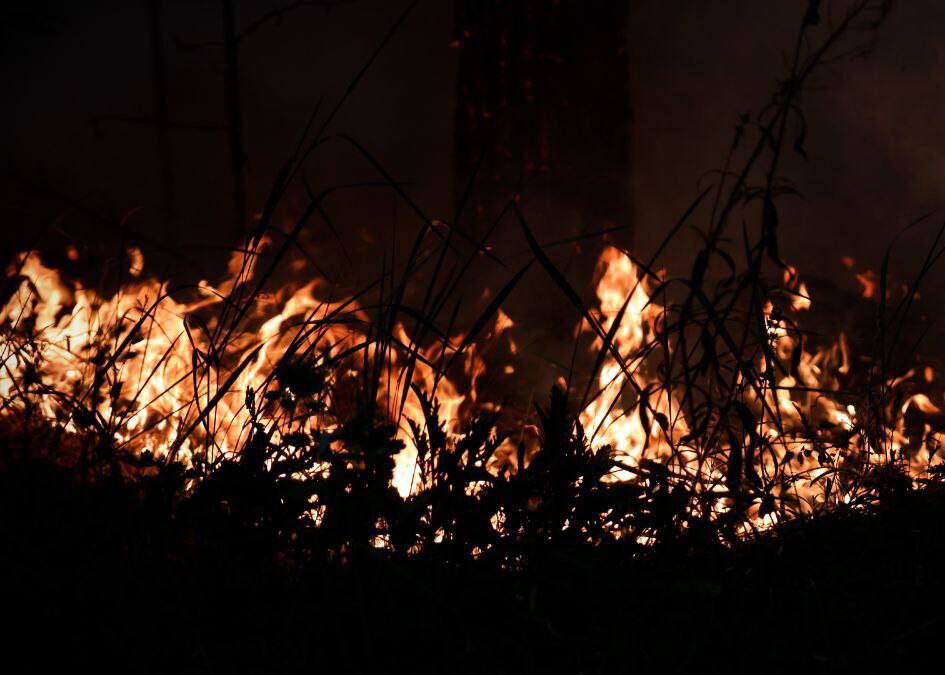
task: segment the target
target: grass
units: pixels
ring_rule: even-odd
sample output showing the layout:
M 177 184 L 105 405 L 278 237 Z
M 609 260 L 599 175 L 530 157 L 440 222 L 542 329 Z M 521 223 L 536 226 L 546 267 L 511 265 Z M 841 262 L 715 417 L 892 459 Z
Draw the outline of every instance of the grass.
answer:
M 648 260 L 633 259 L 641 277 L 615 312 L 599 312 L 575 289 L 528 225 L 527 210 L 513 200 L 494 222 L 518 226 L 531 254 L 454 341 L 463 308 L 458 290 L 481 260 L 504 264 L 500 254 L 456 225 L 428 217 L 364 146 L 345 138 L 416 215 L 420 224 L 405 261 L 383 260 L 376 279 L 346 299 L 332 298 L 296 313 L 261 342 L 259 307 L 314 216 L 332 225 L 325 198 L 336 188 L 316 189 L 305 181 L 302 164 L 322 143 L 337 106 L 286 163 L 226 287 L 160 289 L 145 302 L 93 304 L 81 348 L 64 347 L 81 375 L 67 388 L 49 373 L 58 345 L 35 312 L 6 312 L 2 358 L 6 371 L 0 467 L 6 600 L 21 610 L 23 641 L 54 642 L 64 660 L 142 670 L 297 672 L 333 663 L 353 672 L 406 667 L 424 672 L 617 672 L 644 667 L 683 672 L 709 664 L 736 671 L 790 657 L 805 669 L 864 667 L 908 658 L 940 628 L 941 585 L 932 571 L 942 562 L 937 419 L 915 396 L 932 392 L 901 355 L 916 353 L 910 314 L 919 287 L 945 250 L 939 228 L 923 265 L 900 297 L 887 291 L 892 247 L 881 267 L 875 348 L 851 371 L 845 348 L 807 349 L 814 338 L 797 327 L 802 286 L 778 252 L 778 199 L 793 191 L 779 173 L 787 149 L 804 154 L 801 92 L 820 67 L 864 43 L 889 9 L 886 4 L 857 0 L 839 17 L 822 16 L 814 1 L 803 18 L 789 72 L 760 114 L 743 119 L 716 181 L 696 197 Z M 599 348 L 592 364 L 573 364 L 567 379 L 534 408 L 535 444 L 514 433 L 517 424 L 484 407 L 465 416 L 458 430 L 442 417 L 438 397 L 524 278 L 540 271 L 571 305 Z M 666 278 L 654 271 L 665 246 L 689 229 L 701 240 L 687 276 Z M 642 456 L 629 458 L 596 439 L 628 418 L 644 431 Z M 416 450 L 414 492 L 402 498 L 391 483 L 405 427 Z M 271 225 L 293 180 L 305 186 L 310 203 L 287 233 Z M 30 308 L 48 291 L 24 276 L 25 256 L 4 285 L 4 298 Z M 143 452 L 135 440 L 170 423 L 166 452 Z M 190 363 L 147 402 L 149 388 L 182 353 Z M 174 387 L 189 393 L 169 411 L 160 401 Z M 632 304 L 639 283 L 650 289 L 642 316 Z M 160 339 L 171 302 L 178 332 Z M 630 321 L 640 321 L 640 341 L 619 337 Z M 141 409 L 149 413 L 144 430 L 130 434 Z M 151 350 L 149 370 L 129 368 Z M 187 295 L 207 299 L 199 308 L 182 302 Z M 607 414 L 581 417 L 595 404 Z
M 419 672 L 629 672 L 652 667 L 664 672 L 691 672 L 692 668 L 746 672 L 768 662 L 814 671 L 917 664 L 934 652 L 934 636 L 942 629 L 943 497 L 940 490 L 908 492 L 867 512 L 840 511 L 812 521 L 796 522 L 736 546 L 666 547 L 639 558 L 609 544 L 592 549 L 560 542 L 533 552 L 526 570 L 501 569 L 487 561 L 465 557 L 447 564 L 434 553 L 397 559 L 374 551 L 347 565 L 286 557 L 266 536 L 272 532 L 228 515 L 172 510 L 172 492 L 157 479 L 145 487 L 127 483 L 90 486 L 45 462 L 4 466 L 2 491 L 5 607 L 17 609 L 10 645 L 36 647 L 29 657 L 39 671 L 58 662 L 126 672 L 300 672 L 330 668 L 341 673 L 409 669 Z M 6 449 L 16 449 L 17 439 L 6 438 Z

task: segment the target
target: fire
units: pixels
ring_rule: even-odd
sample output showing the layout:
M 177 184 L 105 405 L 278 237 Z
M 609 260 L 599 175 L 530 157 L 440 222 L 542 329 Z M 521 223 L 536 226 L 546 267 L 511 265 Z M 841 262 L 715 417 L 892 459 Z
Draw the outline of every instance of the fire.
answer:
M 371 316 L 353 299 L 332 299 L 326 282 L 318 278 L 246 301 L 258 273 L 260 249 L 235 251 L 222 281 L 179 290 L 146 275 L 142 251 L 131 248 L 123 284 L 112 294 L 87 288 L 45 265 L 36 253 L 20 254 L 7 271 L 14 283 L 0 312 L 0 396 L 5 413 L 30 408 L 73 434 L 98 433 L 120 450 L 200 464 L 237 454 L 256 432 L 264 432 L 277 443 L 300 435 L 330 447 L 338 422 L 329 411 L 348 379 L 356 381 L 363 364 L 341 367 L 357 355 L 367 363 L 385 348 L 369 339 Z M 866 480 L 853 479 L 867 467 L 905 464 L 910 478 L 921 482 L 942 460 L 937 451 L 944 439 L 928 420 L 943 411 L 924 389 L 937 379 L 928 367 L 880 382 L 885 391 L 911 385 L 911 395 L 871 403 L 845 395 L 852 361 L 846 336 L 812 350 L 784 313 L 809 311 L 812 297 L 796 269 L 788 268 L 762 309 L 768 346 L 756 348 L 752 364 L 727 362 L 700 392 L 724 383 L 729 396 L 721 405 L 679 386 L 679 335 L 667 329 L 678 310 L 658 296 L 625 252 L 606 247 L 598 261 L 597 321 L 613 346 L 601 358 L 578 418 L 592 450 L 609 447 L 621 468 L 605 480 L 634 481 L 658 464 L 690 495 L 690 513 L 718 519 L 737 507 L 744 511 L 744 529 L 766 528 L 780 517 L 865 498 L 874 490 Z M 481 400 L 476 385 L 490 367 L 489 351 L 501 338 L 514 358 L 518 350 L 509 333 L 515 322 L 500 308 L 490 332 L 468 346 L 457 363 L 463 382 L 440 370 L 463 341 L 463 334 L 416 346 L 404 325 L 396 324 L 379 373 L 377 398 L 405 448 L 396 456 L 392 484 L 403 497 L 422 489 L 417 442 L 408 420 L 424 426 L 426 400 L 435 400 L 447 435 L 456 438 L 463 420 L 491 404 Z M 606 346 L 598 333 L 588 354 L 592 361 Z M 774 498 L 791 506 L 777 513 L 770 503 Z M 500 370 L 508 375 L 520 371 L 513 362 Z M 703 345 L 712 337 L 704 334 L 694 342 Z
M 760 352 L 754 367 L 759 374 L 772 373 L 751 385 L 741 373 L 736 378 L 738 397 L 726 410 L 740 404 L 746 412 L 744 439 L 719 437 L 717 447 L 697 447 L 706 440 L 690 437 L 692 423 L 668 374 L 678 346 L 666 335 L 662 362 L 651 363 L 663 326 L 675 317 L 650 296 L 650 289 L 626 254 L 610 247 L 600 255 L 597 297 L 602 328 L 610 334 L 623 363 L 609 353 L 596 379 L 597 394 L 579 416 L 593 447 L 609 446 L 628 469 L 616 473 L 615 480 L 633 480 L 635 469 L 650 461 L 665 464 L 693 495 L 712 493 L 723 495 L 711 508 L 710 518 L 722 515 L 734 504 L 725 474 L 741 447 L 755 447 L 749 471 L 758 490 L 792 505 L 794 514 L 803 514 L 834 503 L 870 500 L 872 487 L 862 479 L 864 468 L 903 464 L 911 479 L 921 484 L 943 460 L 935 453 L 945 438 L 926 421 L 908 422 L 912 410 L 925 420 L 942 412 L 926 393 L 914 393 L 894 410 L 888 402 L 879 410 L 858 409 L 853 403 L 843 403 L 843 389 L 851 370 L 851 356 L 846 337 L 841 331 L 835 343 L 811 349 L 771 300 L 764 309 L 771 350 Z M 811 295 L 795 268 L 789 266 L 783 273 L 783 287 L 775 291 L 785 309 L 796 313 L 811 309 Z M 746 528 L 766 528 L 779 519 L 763 495 L 748 506 Z M 927 366 L 919 375 L 912 371 L 884 383 L 887 392 L 917 382 L 932 383 L 935 375 Z M 714 416 L 703 434 L 708 436 L 721 421 Z M 601 350 L 603 341 L 597 338 L 593 350 Z M 623 307 L 620 325 L 612 328 Z M 735 439 L 745 446 L 732 446 Z
M 189 301 L 179 300 L 165 282 L 143 277 L 144 258 L 139 249 L 130 249 L 127 282 L 112 295 L 102 295 L 78 282 L 66 282 L 57 270 L 45 266 L 36 253 L 21 254 L 8 269 L 8 275 L 21 281 L 0 312 L 0 324 L 8 327 L 0 344 L 0 394 L 7 409 L 35 403 L 43 416 L 76 434 L 89 426 L 108 435 L 117 448 L 162 457 L 173 456 L 188 463 L 230 456 L 241 448 L 259 425 L 271 430 L 276 442 L 284 431 L 318 434 L 333 429 L 333 423 L 319 407 L 299 416 L 301 423 L 285 422 L 294 400 L 274 400 L 280 376 L 288 399 L 300 398 L 305 384 L 278 370 L 286 355 L 308 354 L 315 368 L 363 340 L 368 318 L 356 301 L 322 301 L 319 296 L 329 294 L 319 278 L 296 288 L 286 287 L 248 308 L 243 326 L 237 323 L 237 310 L 230 305 L 256 276 L 257 251 L 238 251 L 231 256 L 226 277 L 216 285 L 201 281 Z M 447 377 L 437 378 L 433 366 L 439 358 L 435 348 L 425 350 L 415 366 L 414 385 L 439 401 L 441 417 L 454 425 L 465 397 Z M 394 485 L 403 496 L 412 491 L 415 448 L 406 423 L 397 432 L 405 448 L 395 459 Z M 402 385 L 395 376 L 380 378 L 391 386 L 378 393 L 392 411 L 398 407 Z M 410 390 L 402 406 L 405 418 L 424 419 L 417 395 Z M 467 359 L 467 369 L 482 371 L 484 367 L 473 353 Z M 398 354 L 393 351 L 387 367 L 396 374 Z M 403 345 L 410 341 L 401 325 L 396 330 Z M 506 316 L 497 331 L 511 325 Z
M 609 247 L 602 252 L 599 261 L 600 279 L 596 288 L 603 329 L 609 333 L 620 310 L 626 305 L 620 322 L 613 334 L 613 342 L 621 356 L 625 367 L 612 355 L 606 356 L 597 379 L 598 395 L 581 413 L 580 420 L 595 447 L 610 445 L 622 461 L 635 466 L 645 457 L 653 458 L 668 455 L 669 446 L 655 417 L 645 425 L 641 415 L 632 413 L 622 402 L 628 396 L 623 367 L 630 373 L 631 389 L 646 390 L 651 383 L 642 370 L 644 357 L 638 352 L 648 338 L 652 338 L 662 308 L 650 301 L 646 285 L 638 276 L 636 268 L 627 256 L 615 248 Z M 679 407 L 667 391 L 659 390 L 648 405 L 669 420 L 675 434 L 685 433 L 685 424 L 679 413 Z M 598 337 L 594 343 L 594 349 L 599 350 L 604 346 Z M 617 478 L 630 478 L 629 473 L 621 472 Z
M 875 273 L 869 270 L 865 272 L 856 274 L 856 279 L 860 285 L 862 297 L 866 299 L 873 299 L 877 296 L 878 281 Z

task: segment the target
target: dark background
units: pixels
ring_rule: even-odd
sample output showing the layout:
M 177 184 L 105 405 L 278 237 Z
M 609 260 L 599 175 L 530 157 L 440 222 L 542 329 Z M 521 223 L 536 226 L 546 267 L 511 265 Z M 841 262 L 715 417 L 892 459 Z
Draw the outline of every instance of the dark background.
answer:
M 5 94 L 0 145 L 5 171 L 2 188 L 4 251 L 43 244 L 115 238 L 112 224 L 134 209 L 126 223 L 159 243 L 180 247 L 182 260 L 200 276 L 220 271 L 226 255 L 213 249 L 232 244 L 232 187 L 224 122 L 223 55 L 219 46 L 193 46 L 222 39 L 219 2 L 162 2 L 169 119 L 178 126 L 169 135 L 173 180 L 173 218 L 160 219 L 161 183 L 154 129 L 146 122 L 153 114 L 149 2 L 8 3 L 3 11 L 1 71 Z M 838 258 L 852 256 L 858 270 L 876 269 L 893 234 L 920 213 L 942 211 L 945 127 L 945 5 L 934 0 L 897 2 L 869 55 L 838 61 L 820 74 L 802 102 L 808 115 L 807 160 L 792 155 L 783 170 L 804 195 L 782 203 L 782 254 L 806 276 L 855 291 L 857 284 Z M 632 0 L 627 27 L 632 123 L 628 192 L 632 197 L 632 247 L 646 258 L 695 194 L 704 173 L 721 165 L 739 114 L 762 107 L 783 73 L 805 2 Z M 302 8 L 252 34 L 240 47 L 240 80 L 250 211 L 260 210 L 276 170 L 290 153 L 316 103 L 330 109 L 407 4 L 390 0 L 352 0 L 329 10 Z M 421 0 L 346 104 L 329 131 L 349 133 L 372 152 L 432 216 L 451 219 L 455 193 L 454 134 L 458 62 L 453 1 Z M 331 209 L 346 247 L 356 253 L 354 265 L 345 264 L 326 228 L 315 229 L 306 241 L 327 272 L 353 287 L 376 266 L 395 228 L 402 233 L 417 224 L 411 212 L 387 190 L 362 188 L 334 195 Z M 366 162 L 342 142 L 332 141 L 320 152 L 307 169 L 316 183 L 331 184 L 377 179 Z M 928 228 L 902 247 L 893 269 L 905 277 L 925 250 L 919 245 Z M 237 27 L 286 2 L 235 2 Z M 663 259 L 672 271 L 682 271 L 692 239 L 681 238 Z M 475 283 L 495 288 L 511 270 L 482 265 Z M 510 264 L 523 254 L 521 236 L 515 231 L 500 237 Z M 544 238 L 595 229 L 594 223 L 560 222 Z M 291 214 L 301 195 L 292 192 L 286 214 Z M 574 284 L 586 290 L 591 281 L 586 274 Z M 148 253 L 152 262 L 163 256 L 159 247 Z

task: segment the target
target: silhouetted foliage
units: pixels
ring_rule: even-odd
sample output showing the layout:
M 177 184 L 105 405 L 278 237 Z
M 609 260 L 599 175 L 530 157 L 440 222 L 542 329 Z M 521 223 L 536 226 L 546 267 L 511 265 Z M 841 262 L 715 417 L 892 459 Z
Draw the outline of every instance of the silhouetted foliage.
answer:
M 945 589 L 933 570 L 944 562 L 940 466 L 932 466 L 942 414 L 903 404 L 923 386 L 903 369 L 901 341 L 917 288 L 942 253 L 943 226 L 925 262 L 895 307 L 887 307 L 888 254 L 880 276 L 879 337 L 861 372 L 842 370 L 842 349 L 824 350 L 818 365 L 844 381 L 827 392 L 781 381 L 799 379 L 805 334 L 794 324 L 795 272 L 779 257 L 777 200 L 793 190 L 777 173 L 785 147 L 804 153 L 799 94 L 812 73 L 853 29 L 872 29 L 889 7 L 862 0 L 828 26 L 822 43 L 807 43 L 808 31 L 826 20 L 814 1 L 803 20 L 791 71 L 760 115 L 743 118 L 717 182 L 699 194 L 666 238 L 691 225 L 702 241 L 687 277 L 664 279 L 652 271 L 666 241 L 647 262 L 633 259 L 662 309 L 639 346 L 624 354 L 615 339 L 633 292 L 607 327 L 538 242 L 518 205 L 509 204 L 534 259 L 514 274 L 456 346 L 449 338 L 460 302 L 454 298 L 474 259 L 500 256 L 447 223 L 431 220 L 363 147 L 354 145 L 422 221 L 407 262 L 382 272 L 354 298 L 376 297 L 358 315 L 348 302 L 318 308 L 285 328 L 293 337 L 260 388 L 240 391 L 249 420 L 236 448 L 228 452 L 210 430 L 219 405 L 264 345 L 233 358 L 232 346 L 256 319 L 251 310 L 330 189 L 316 195 L 271 257 L 261 253 L 277 204 L 309 153 L 324 141 L 324 127 L 286 163 L 255 231 L 247 238 L 245 260 L 264 261 L 256 281 L 241 274 L 210 319 L 187 318 L 182 337 L 194 347 L 188 378 L 215 383 L 214 394 L 187 402 L 191 412 L 165 453 L 133 448 L 118 433 L 142 403 L 120 369 L 161 300 L 98 330 L 82 358 L 89 374 L 69 392 L 45 384 L 42 330 L 32 318 L 5 323 L 2 363 L 15 359 L 21 369 L 3 399 L 0 432 L 0 505 L 7 598 L 28 609 L 19 626 L 70 634 L 62 653 L 74 664 L 94 662 L 105 654 L 147 670 L 300 672 L 342 657 L 347 671 L 578 672 L 628 671 L 640 667 L 684 670 L 722 661 L 727 670 L 746 669 L 783 650 L 803 668 L 891 664 L 906 654 L 909 640 L 929 639 L 941 622 L 932 603 Z M 574 372 L 535 406 L 536 443 L 530 445 L 494 410 L 476 410 L 455 430 L 441 416 L 436 386 L 471 347 L 535 261 L 601 344 L 591 372 Z M 616 365 L 625 408 L 667 451 L 629 464 L 611 445 L 592 442 L 600 430 L 582 428 L 581 413 L 596 396 L 593 383 L 608 359 Z M 783 419 L 780 394 L 789 402 L 826 393 L 854 401 L 860 416 L 848 424 L 799 414 L 791 427 Z M 417 450 L 410 493 L 402 497 L 391 483 L 406 426 Z M 15 269 L 3 283 L 1 299 L 40 292 Z M 881 614 L 887 622 L 886 641 L 870 646 L 857 641 Z M 356 325 L 360 331 L 351 344 L 324 346 L 331 328 Z M 929 450 L 929 470 L 917 480 L 907 470 L 921 447 Z M 796 488 L 801 479 L 819 483 L 823 499 L 806 501 Z M 413 375 L 421 363 L 435 374 L 433 388 L 419 386 Z M 419 401 L 422 420 L 403 415 L 403 402 L 410 393 Z M 797 338 L 792 350 L 778 349 L 775 329 Z M 770 516 L 772 527 L 751 539 L 753 523 Z M 791 467 L 806 461 L 817 465 L 816 478 Z M 420 307 L 410 305 L 412 284 L 423 288 Z M 700 230 L 690 221 L 708 207 L 706 226 Z M 902 428 L 905 442 L 894 446 L 888 431 Z M 632 374 L 636 367 L 652 376 L 644 387 Z M 798 442 L 798 451 L 781 452 L 785 437 Z M 658 404 L 671 393 L 676 411 Z M 463 257 L 449 270 L 447 254 Z M 699 470 L 680 471 L 684 458 Z M 441 314 L 456 306 L 445 327 Z

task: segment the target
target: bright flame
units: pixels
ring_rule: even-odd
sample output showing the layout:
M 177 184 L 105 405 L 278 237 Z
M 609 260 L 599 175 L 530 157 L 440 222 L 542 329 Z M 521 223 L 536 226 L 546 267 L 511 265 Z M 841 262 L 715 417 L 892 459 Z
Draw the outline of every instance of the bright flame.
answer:
M 251 251 L 232 254 L 225 279 L 216 285 L 200 281 L 194 300 L 178 300 L 165 283 L 142 277 L 144 261 L 139 249 L 129 249 L 129 280 L 113 295 L 103 295 L 76 282 L 66 282 L 57 271 L 44 265 L 36 253 L 21 254 L 7 272 L 23 280 L 0 311 L 0 325 L 8 326 L 0 343 L 0 394 L 7 408 L 25 405 L 26 399 L 35 400 L 45 418 L 64 422 L 67 430 L 78 433 L 85 427 L 107 432 L 117 447 L 164 457 L 170 453 L 186 462 L 230 455 L 243 445 L 258 424 L 273 431 L 277 442 L 281 430 L 314 434 L 332 430 L 334 422 L 317 406 L 303 415 L 292 409 L 307 392 L 293 391 L 291 379 L 281 400 L 269 399 L 277 396 L 278 365 L 283 356 L 307 354 L 314 364 L 324 363 L 365 338 L 362 329 L 369 319 L 356 302 L 325 302 L 317 296 L 328 293 L 319 279 L 296 288 L 284 287 L 247 308 L 243 323 L 256 328 L 248 331 L 239 322 L 237 307 L 226 306 L 254 276 L 258 256 Z M 437 396 L 442 420 L 454 426 L 465 397 L 447 377 L 437 378 L 431 365 L 439 359 L 438 346 L 423 351 L 415 366 L 413 382 L 421 391 Z M 406 423 L 397 430 L 406 447 L 395 459 L 394 485 L 403 496 L 416 487 L 413 478 L 416 449 Z M 398 409 L 403 383 L 397 380 L 399 352 L 391 352 L 379 397 L 392 410 Z M 410 389 L 402 407 L 405 418 L 423 421 L 422 406 Z M 475 355 L 468 356 L 467 370 L 483 371 L 485 367 Z M 395 329 L 403 345 L 411 343 L 402 326 Z M 500 332 L 512 324 L 505 316 L 495 330 Z M 24 386 L 41 395 L 25 396 Z M 302 421 L 287 425 L 293 415 Z
M 3 411 L 32 407 L 70 432 L 106 434 L 119 449 L 199 463 L 233 455 L 260 429 L 277 442 L 297 434 L 329 447 L 338 422 L 328 412 L 344 382 L 320 380 L 310 369 L 378 355 L 376 341 L 363 348 L 371 319 L 354 300 L 322 300 L 330 294 L 322 279 L 286 286 L 251 303 L 246 301 L 259 258 L 255 250 L 234 253 L 221 283 L 200 282 L 188 297 L 145 275 L 142 251 L 129 248 L 126 282 L 112 295 L 68 281 L 33 254 L 20 254 L 7 273 L 19 281 L 0 310 L 0 394 Z M 751 448 L 741 478 L 768 496 L 792 502 L 795 513 L 806 513 L 823 505 L 852 502 L 873 490 L 868 483 L 844 479 L 856 467 L 905 462 L 913 480 L 920 480 L 942 461 L 937 451 L 944 437 L 920 416 L 942 415 L 940 406 L 919 390 L 878 412 L 845 403 L 841 391 L 852 360 L 844 334 L 835 343 L 812 351 L 781 313 L 809 310 L 811 296 L 794 267 L 784 270 L 783 287 L 763 307 L 767 349 L 759 349 L 752 376 L 744 363 L 718 374 L 736 394 L 710 420 L 717 431 L 709 448 L 694 411 L 693 395 L 672 384 L 672 364 L 661 373 L 652 363 L 654 352 L 669 358 L 679 346 L 661 332 L 669 314 L 625 253 L 608 247 L 599 258 L 597 330 L 613 337 L 579 418 L 592 449 L 610 446 L 621 467 L 609 480 L 637 480 L 640 468 L 657 462 L 690 487 L 690 495 L 713 495 L 710 517 L 720 517 L 737 501 L 730 468 L 734 449 Z M 515 323 L 499 309 L 493 328 L 458 359 L 466 380 L 458 384 L 439 371 L 463 340 L 462 334 L 427 346 L 417 346 L 399 323 L 392 331 L 393 344 L 379 374 L 377 399 L 400 424 L 396 434 L 405 447 L 396 457 L 392 483 L 403 497 L 421 488 L 417 445 L 406 419 L 424 425 L 423 397 L 435 399 L 448 435 L 456 435 L 463 417 L 478 404 L 477 384 L 489 367 L 487 357 L 497 339 L 506 339 L 510 355 L 519 351 L 508 333 Z M 782 517 L 758 498 L 745 511 L 750 529 L 767 527 Z M 928 368 L 882 383 L 889 390 L 908 380 L 932 384 L 935 375 Z M 333 378 L 358 378 L 357 364 Z M 871 424 L 877 415 L 896 421 L 891 426 Z M 595 334 L 593 355 L 605 347 L 599 333 Z M 416 355 L 412 369 L 402 367 L 411 351 Z M 69 259 L 79 258 L 78 250 L 69 248 Z M 402 382 L 408 369 L 413 387 Z M 311 366 L 291 371 L 293 362 Z M 510 363 L 500 372 L 515 373 Z
M 651 303 L 646 287 L 629 258 L 617 249 L 608 247 L 600 256 L 598 267 L 601 275 L 597 287 L 602 329 L 609 334 L 620 310 L 626 304 L 620 323 L 613 335 L 613 344 L 620 355 L 620 360 L 612 352 L 605 357 L 597 379 L 599 393 L 581 413 L 580 420 L 594 447 L 609 445 L 616 451 L 617 459 L 636 466 L 643 457 L 652 458 L 669 455 L 668 437 L 685 433 L 685 424 L 679 414 L 679 407 L 665 390 L 656 391 L 648 402 L 648 408 L 665 417 L 650 416 L 646 427 L 641 415 L 629 411 L 623 400 L 632 397 L 633 390 L 646 390 L 649 382 L 642 369 L 644 358 L 638 353 L 645 340 L 652 337 L 655 324 L 661 313 L 661 307 Z M 603 347 L 603 341 L 596 337 L 594 345 L 595 352 Z M 629 478 L 630 474 L 621 471 L 617 478 Z M 667 422 L 665 432 L 659 423 L 662 418 Z M 630 387 L 624 386 L 628 379 L 625 373 L 629 374 Z
M 905 462 L 909 474 L 918 482 L 928 476 L 931 468 L 943 462 L 936 452 L 944 438 L 927 424 L 917 432 L 906 428 L 909 411 L 940 416 L 941 410 L 926 394 L 918 393 L 906 399 L 899 413 L 883 410 L 884 418 L 896 420 L 892 426 L 883 425 L 881 437 L 870 437 L 860 410 L 841 402 L 841 383 L 850 370 L 850 356 L 845 335 L 841 333 L 837 342 L 812 352 L 769 301 L 765 310 L 771 353 L 755 364 L 758 373 L 781 373 L 772 386 L 762 378 L 751 387 L 740 372 L 735 379 L 742 392 L 739 402 L 752 416 L 744 446 L 763 444 L 764 452 L 757 447 L 750 471 L 759 485 L 767 485 L 771 495 L 795 503 L 795 513 L 806 513 L 827 503 L 849 503 L 873 489 L 867 484 L 843 479 L 855 467 Z M 609 247 L 600 255 L 597 291 L 602 329 L 609 333 L 620 310 L 627 303 L 620 323 L 612 338 L 620 359 L 609 352 L 596 378 L 598 394 L 579 416 L 593 447 L 609 445 L 628 469 L 640 467 L 645 461 L 661 462 L 693 488 L 726 494 L 725 472 L 731 461 L 731 438 L 718 437 L 719 452 L 691 447 L 705 440 L 689 438 L 690 423 L 673 388 L 648 370 L 647 355 L 666 316 L 628 256 Z M 789 309 L 796 312 L 810 309 L 811 295 L 793 267 L 784 270 L 783 296 Z M 780 516 L 758 501 L 747 509 L 750 528 L 759 529 L 771 526 Z M 714 508 L 715 516 L 727 511 L 732 499 L 720 499 Z M 886 384 L 890 390 L 916 374 L 911 372 Z M 634 479 L 634 472 L 626 469 L 615 474 L 616 479 Z M 920 375 L 928 383 L 934 378 L 927 368 Z M 603 344 L 598 337 L 593 345 L 595 353 Z M 667 341 L 670 355 L 675 347 Z

